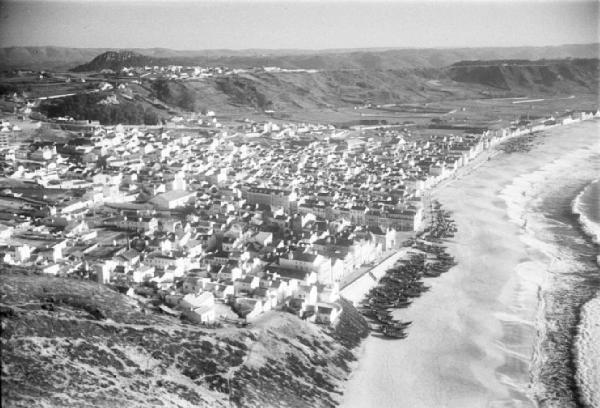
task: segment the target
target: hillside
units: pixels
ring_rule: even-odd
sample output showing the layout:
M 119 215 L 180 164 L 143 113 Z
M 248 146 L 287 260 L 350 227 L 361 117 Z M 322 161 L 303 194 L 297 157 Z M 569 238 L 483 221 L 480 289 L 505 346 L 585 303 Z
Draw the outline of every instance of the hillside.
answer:
M 600 55 L 598 43 L 539 47 L 505 47 L 438 49 L 353 49 L 327 50 L 208 50 L 186 51 L 157 48 L 145 49 L 131 49 L 132 52 L 153 58 L 169 58 L 174 62 L 216 66 L 223 65 L 234 67 L 265 66 L 278 66 L 286 68 L 346 69 L 371 68 L 392 69 L 422 67 L 442 67 L 463 60 L 526 59 L 596 58 Z M 86 63 L 109 49 L 49 47 L 0 47 L 0 70 L 14 69 L 55 70 L 67 70 Z
M 169 115 L 166 109 L 160 109 L 153 105 L 139 98 L 135 101 L 127 100 L 120 95 L 112 94 L 81 94 L 46 101 L 39 106 L 39 112 L 45 116 L 51 118 L 56 117 L 69 116 L 77 120 L 96 120 L 105 125 L 113 125 L 121 123 L 155 125 L 159 124 L 161 120 L 166 119 Z
M 348 304 L 344 303 L 344 313 L 336 331 L 303 322 L 292 315 L 274 312 L 266 319 L 249 328 L 204 329 L 166 315 L 160 315 L 140 308 L 135 301 L 106 287 L 89 282 L 4 271 L 1 285 L 0 310 L 2 317 L 2 407 L 72 406 L 85 407 L 145 406 L 196 407 L 333 407 L 340 382 L 349 375 L 349 363 L 355 358 L 351 351 L 366 334 L 364 319 Z
M 98 71 L 105 69 L 117 71 L 124 67 L 131 66 L 140 66 L 160 64 L 163 60 L 143 55 L 130 51 L 107 51 L 97 56 L 89 62 L 78 66 L 72 69 L 73 72 Z
M 216 110 L 222 113 L 235 113 L 273 110 L 281 114 L 298 111 L 346 108 L 367 104 L 393 104 L 418 103 L 498 97 L 540 96 L 586 94 L 596 96 L 600 77 L 600 65 L 598 59 L 528 60 L 462 61 L 440 69 L 433 68 L 384 70 L 324 70 L 313 73 L 303 72 L 271 72 L 257 71 L 211 77 L 200 80 L 177 81 L 164 79 L 150 80 L 144 79 L 139 84 L 129 83 L 126 91 L 116 90 L 94 95 L 80 95 L 45 101 L 39 107 L 40 112 L 49 117 L 71 116 L 77 119 L 93 119 L 105 124 L 154 124 L 180 111 Z M 99 105 L 100 101 L 108 95 L 114 95 L 113 99 L 118 105 Z M 118 64 L 124 62 L 123 55 L 105 60 Z M 130 54 L 124 58 L 138 59 L 138 54 Z
M 145 55 L 147 64 L 163 64 L 214 66 L 226 66 L 236 68 L 275 66 L 292 69 L 345 70 L 382 70 L 393 69 L 438 68 L 463 60 L 531 59 L 598 57 L 598 45 L 593 45 L 546 47 L 488 48 L 436 49 L 350 50 L 326 51 L 300 51 L 289 54 L 284 50 L 280 52 L 265 52 L 233 54 L 225 52 L 215 55 L 192 51 L 186 52 L 159 52 L 147 53 L 143 50 L 134 52 L 128 51 L 111 52 L 98 56 L 99 60 L 90 65 L 83 65 L 73 68 L 74 71 L 99 70 L 105 68 L 113 69 L 133 65 L 137 58 L 142 60 Z M 123 54 L 121 65 L 116 63 L 114 54 Z
M 320 71 L 316 73 L 248 73 L 211 78 L 203 81 L 166 82 L 166 87 L 171 90 L 166 98 L 157 95 L 164 103 L 177 105 L 182 108 L 193 106 L 197 109 L 208 108 L 223 110 L 235 108 L 271 109 L 279 111 L 347 107 L 369 103 L 377 104 L 427 102 L 449 99 L 465 99 L 487 97 L 504 97 L 540 94 L 594 94 L 598 88 L 599 61 L 590 59 L 530 61 L 519 63 L 496 62 L 460 63 L 441 69 L 372 70 L 342 70 Z M 186 106 L 180 103 L 171 95 L 180 95 L 185 92 Z
M 448 77 L 454 81 L 469 84 L 475 84 L 512 92 L 563 93 L 596 92 L 598 88 L 600 75 L 600 59 L 569 59 L 567 60 L 541 60 L 537 61 L 515 60 L 485 61 L 465 61 L 454 64 L 446 70 Z

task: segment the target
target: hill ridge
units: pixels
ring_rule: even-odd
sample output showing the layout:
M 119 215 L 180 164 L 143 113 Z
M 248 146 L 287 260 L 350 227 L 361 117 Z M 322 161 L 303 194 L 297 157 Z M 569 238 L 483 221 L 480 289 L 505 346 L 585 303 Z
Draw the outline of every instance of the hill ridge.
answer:
M 319 50 L 293 50 L 285 49 L 277 50 L 259 49 L 237 50 L 177 50 L 162 48 L 131 48 L 127 49 L 111 48 L 77 48 L 48 46 L 44 47 L 8 47 L 0 48 L 0 70 L 14 69 L 55 70 L 67 70 L 89 62 L 102 53 L 109 51 L 128 50 L 152 58 L 175 58 L 207 65 L 223 65 L 228 64 L 233 67 L 258 66 L 262 64 L 294 68 L 316 68 L 329 69 L 341 66 L 359 68 L 369 68 L 354 59 L 365 55 L 378 57 L 384 67 L 442 67 L 461 60 L 518 58 L 525 59 L 560 58 L 598 58 L 600 54 L 600 42 L 589 44 L 572 44 L 553 46 L 495 47 L 471 48 L 462 47 L 448 48 L 396 48 L 392 47 Z M 313 63 L 315 58 L 323 63 L 321 67 L 312 67 L 307 64 Z

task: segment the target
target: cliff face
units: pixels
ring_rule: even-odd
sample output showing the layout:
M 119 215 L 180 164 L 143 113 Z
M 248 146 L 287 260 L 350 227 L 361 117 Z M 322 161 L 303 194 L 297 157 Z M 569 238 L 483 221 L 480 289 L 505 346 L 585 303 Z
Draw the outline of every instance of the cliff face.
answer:
M 93 283 L 3 271 L 0 312 L 2 316 L 2 407 L 66 406 L 95 407 L 131 406 L 208 407 L 273 407 L 333 407 L 340 382 L 349 374 L 348 364 L 355 358 L 351 350 L 367 333 L 364 321 L 350 305 L 345 302 L 342 320 L 336 331 L 303 322 L 290 314 L 274 313 L 265 321 L 247 329 L 227 328 L 209 330 L 166 316 L 143 311 L 133 300 L 110 289 Z

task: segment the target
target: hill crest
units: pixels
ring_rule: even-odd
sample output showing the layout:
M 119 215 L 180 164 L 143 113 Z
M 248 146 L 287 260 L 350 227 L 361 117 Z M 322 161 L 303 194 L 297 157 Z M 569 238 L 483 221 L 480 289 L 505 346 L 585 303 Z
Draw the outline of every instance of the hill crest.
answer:
M 191 51 L 160 48 L 134 48 L 126 50 L 152 59 L 167 59 L 179 62 L 211 66 L 226 65 L 235 68 L 242 68 L 252 66 L 269 66 L 274 65 L 286 68 L 338 69 L 343 68 L 365 69 L 373 56 L 379 61 L 379 68 L 388 69 L 430 67 L 437 68 L 450 65 L 461 60 L 527 59 L 598 58 L 600 54 L 600 43 L 533 47 L 439 48 L 417 49 L 389 48 L 316 50 L 296 50 L 284 49 L 280 50 L 260 49 L 238 50 L 201 50 Z M 96 57 L 108 51 L 118 52 L 124 50 L 115 48 L 22 47 L 0 47 L 0 70 L 19 69 L 48 70 L 68 70 L 91 61 Z
M 97 56 L 89 62 L 85 64 L 79 65 L 71 70 L 74 72 L 99 71 L 105 69 L 110 69 L 116 71 L 128 66 L 138 66 L 153 65 L 157 60 L 157 59 L 144 55 L 128 50 L 118 50 L 116 51 L 107 51 Z

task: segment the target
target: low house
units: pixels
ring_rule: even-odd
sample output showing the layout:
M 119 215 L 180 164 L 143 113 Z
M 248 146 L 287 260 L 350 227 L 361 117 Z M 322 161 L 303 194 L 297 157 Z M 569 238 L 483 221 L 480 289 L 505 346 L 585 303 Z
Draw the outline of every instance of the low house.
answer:
M 146 265 L 142 265 L 131 271 L 132 276 L 131 277 L 133 282 L 140 283 L 150 279 L 154 276 L 155 270 L 154 266 Z
M 221 245 L 222 245 L 222 250 L 225 251 L 229 252 L 234 250 L 240 247 L 241 245 L 241 239 L 230 236 L 226 236 L 224 237 L 223 237 Z
M 263 303 L 263 307 L 264 311 L 266 311 L 276 307 L 279 301 L 277 288 L 256 288 L 253 293 L 253 298 L 261 299 Z
M 123 252 L 115 258 L 116 262 L 121 265 L 123 265 L 130 268 L 137 264 L 140 260 L 140 253 L 134 249 L 130 249 Z
M 206 291 L 199 294 L 188 294 L 184 296 L 181 300 L 179 304 L 180 308 L 185 309 L 192 309 L 204 306 L 210 306 L 214 305 L 214 295 L 210 292 Z
M 170 265 L 164 268 L 165 272 L 172 274 L 174 277 L 179 278 L 183 276 L 184 276 L 185 271 L 183 267 L 179 264 L 174 264 L 176 265 Z
M 317 288 L 318 292 L 318 300 L 321 302 L 332 303 L 338 301 L 340 296 L 339 291 L 339 284 L 337 283 L 327 285 L 321 285 Z
M 264 311 L 263 307 L 263 303 L 261 299 L 247 298 L 236 298 L 234 306 L 234 310 L 238 313 L 239 316 L 248 320 L 255 318 L 260 315 Z
M 182 207 L 188 205 L 194 201 L 196 196 L 195 192 L 190 192 L 183 190 L 173 190 L 157 195 L 149 201 L 160 209 L 172 209 Z
M 303 299 L 307 305 L 313 306 L 317 304 L 318 298 L 318 291 L 316 285 L 300 285 L 292 295 L 293 298 Z
M 185 270 L 189 264 L 189 260 L 179 254 L 174 254 L 166 255 L 159 253 L 152 253 L 145 259 L 145 263 L 158 268 L 162 268 L 166 270 L 170 266 L 174 266 L 178 268 L 178 270 Z
M 300 283 L 307 284 L 316 284 L 318 276 L 316 272 L 312 271 L 301 270 L 295 269 L 282 268 L 277 265 L 270 265 L 265 268 L 265 272 L 272 273 L 277 273 L 283 280 L 290 281 L 294 280 Z
M 281 256 L 279 259 L 279 264 L 281 268 L 295 270 L 315 272 L 317 280 L 319 276 L 328 277 L 331 281 L 331 260 L 328 258 L 318 254 L 314 254 L 298 251 L 289 252 L 286 256 Z
M 211 323 L 215 321 L 215 310 L 214 306 L 205 306 L 193 309 L 194 310 L 185 310 L 181 313 L 192 321 L 198 323 L 204 324 Z
M 251 242 L 257 243 L 263 247 L 265 247 L 273 242 L 273 233 L 269 232 L 264 232 L 262 231 L 257 233 L 251 237 Z
M 204 253 L 205 246 L 203 241 L 194 239 L 190 239 L 185 243 L 184 247 L 188 254 L 193 257 L 201 255 Z
M 216 299 L 226 300 L 230 297 L 234 296 L 235 292 L 234 285 L 227 283 L 222 283 L 210 282 L 205 285 L 204 290 L 209 291 L 213 293 Z
M 256 276 L 249 275 L 245 277 L 234 281 L 235 294 L 244 293 L 249 293 L 253 290 L 259 287 L 260 279 Z
M 193 276 L 188 276 L 184 279 L 183 283 L 182 288 L 183 293 L 196 293 L 201 290 L 205 288 L 206 284 L 210 282 L 210 278 L 207 276 L 195 275 L 191 275 Z
M 234 281 L 238 280 L 242 278 L 242 271 L 239 267 L 230 265 L 231 264 L 227 264 L 222 266 L 218 274 L 218 278 L 221 280 L 229 280 Z
M 214 322 L 215 318 L 215 308 L 214 295 L 210 292 L 203 292 L 200 294 L 188 294 L 183 297 L 179 304 L 179 307 L 182 311 L 183 315 L 192 321 L 204 324 Z
M 282 302 L 286 297 L 290 296 L 292 292 L 288 290 L 288 284 L 286 281 L 279 279 L 275 279 L 271 284 L 270 288 L 275 290 L 277 294 L 278 300 L 278 302 Z
M 293 293 L 291 297 L 287 300 L 288 307 L 296 314 L 304 319 L 312 312 L 313 312 L 318 299 L 317 287 L 314 285 L 299 285 Z
M 41 272 L 47 274 L 53 275 L 57 275 L 60 270 L 60 265 L 58 264 L 48 264 L 50 265 L 46 265 L 41 268 Z
M 335 303 L 317 303 L 315 311 L 315 320 L 317 323 L 328 324 L 334 324 L 337 320 L 341 314 L 342 310 L 341 306 Z
M 108 224 L 111 224 L 118 228 L 126 230 L 138 231 L 147 232 L 151 232 L 155 231 L 158 227 L 158 219 L 154 217 L 140 217 L 124 216 L 121 218 L 115 218 L 107 221 Z

